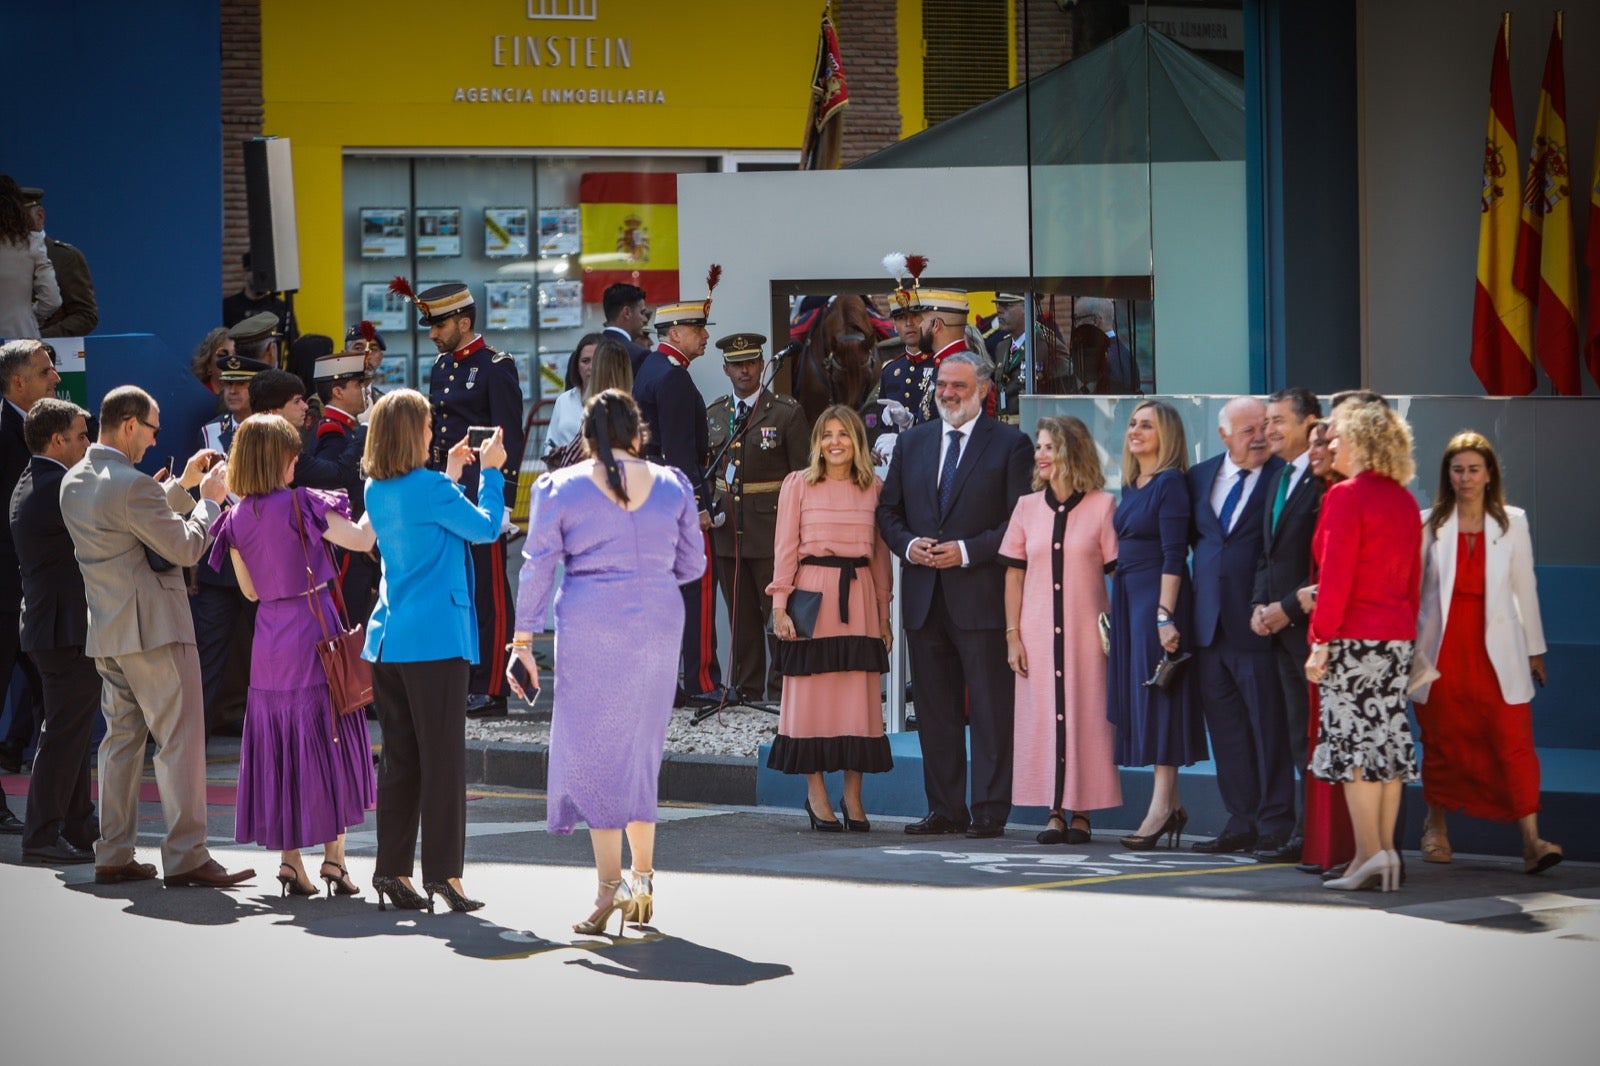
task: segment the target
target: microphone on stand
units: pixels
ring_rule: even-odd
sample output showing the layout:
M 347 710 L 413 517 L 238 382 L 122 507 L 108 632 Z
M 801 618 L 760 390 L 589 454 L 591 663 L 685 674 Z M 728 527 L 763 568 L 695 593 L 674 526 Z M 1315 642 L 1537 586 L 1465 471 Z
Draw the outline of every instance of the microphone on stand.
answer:
M 771 367 L 774 372 L 780 367 L 785 360 L 799 353 L 804 347 L 804 340 L 796 340 L 774 354 L 771 360 Z

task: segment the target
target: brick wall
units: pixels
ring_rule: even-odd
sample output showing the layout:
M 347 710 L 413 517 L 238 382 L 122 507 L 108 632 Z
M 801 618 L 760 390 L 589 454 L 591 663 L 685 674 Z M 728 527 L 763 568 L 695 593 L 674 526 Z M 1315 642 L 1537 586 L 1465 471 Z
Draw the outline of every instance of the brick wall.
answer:
M 1073 16 L 1061 9 L 1053 0 L 1015 0 L 1015 10 L 1018 81 L 1037 76 L 1060 65 L 1073 57 Z
M 249 248 L 245 182 L 241 143 L 262 133 L 263 113 L 260 8 L 259 0 L 221 0 L 221 111 L 223 170 L 223 234 L 221 247 L 223 295 L 237 292 L 245 280 L 239 257 Z
M 901 135 L 897 73 L 896 0 L 834 0 L 833 17 L 840 41 L 841 55 L 850 94 L 850 103 L 843 113 L 842 163 L 848 164 L 898 141 Z

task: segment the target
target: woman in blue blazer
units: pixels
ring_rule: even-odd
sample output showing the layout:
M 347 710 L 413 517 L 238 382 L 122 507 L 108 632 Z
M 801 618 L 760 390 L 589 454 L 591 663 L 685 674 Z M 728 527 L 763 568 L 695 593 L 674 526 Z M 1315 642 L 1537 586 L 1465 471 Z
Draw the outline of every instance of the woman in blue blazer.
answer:
M 465 835 L 464 734 L 469 669 L 479 659 L 471 545 L 494 542 L 504 523 L 502 463 L 507 459 L 498 429 L 475 453 L 465 440 L 452 444 L 444 472 L 424 468 L 432 441 L 431 414 L 427 399 L 414 390 L 403 389 L 383 395 L 374 408 L 365 443 L 366 508 L 382 556 L 382 581 L 367 633 L 364 657 L 373 663 L 374 700 L 384 740 L 377 792 L 377 858 L 373 886 L 383 910 L 386 897 L 400 909 L 432 909 L 434 894 L 442 895 L 453 911 L 471 911 L 483 904 L 466 896 L 461 885 Z M 480 506 L 469 501 L 457 483 L 467 463 L 480 463 Z M 420 816 L 424 900 L 410 883 Z

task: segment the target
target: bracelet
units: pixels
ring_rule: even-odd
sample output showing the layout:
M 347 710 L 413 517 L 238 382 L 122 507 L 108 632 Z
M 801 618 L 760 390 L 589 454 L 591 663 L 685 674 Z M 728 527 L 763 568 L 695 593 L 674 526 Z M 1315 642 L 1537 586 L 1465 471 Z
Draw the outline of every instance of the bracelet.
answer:
M 505 645 L 505 650 L 508 652 L 519 649 L 524 649 L 531 650 L 533 646 L 532 642 L 522 642 L 514 641 Z
M 1174 626 L 1175 624 L 1171 618 L 1158 618 L 1157 623 L 1156 621 L 1157 628 Z
M 1009 634 L 1012 633 L 1019 632 L 1018 627 L 1013 626 L 1006 628 L 1005 633 Z

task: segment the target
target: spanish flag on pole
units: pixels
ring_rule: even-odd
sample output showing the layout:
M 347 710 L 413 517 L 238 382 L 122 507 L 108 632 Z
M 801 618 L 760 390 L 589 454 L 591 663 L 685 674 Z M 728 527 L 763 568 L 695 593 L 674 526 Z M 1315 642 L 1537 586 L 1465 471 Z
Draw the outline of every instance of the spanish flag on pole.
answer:
M 1517 238 L 1520 179 L 1509 65 L 1509 14 L 1504 15 L 1494 49 L 1483 172 L 1477 274 L 1473 315 L 1471 365 L 1489 395 L 1524 395 L 1533 391 L 1537 380 L 1532 362 L 1532 305 L 1512 284 L 1512 267 Z
M 1573 189 L 1567 131 L 1561 12 L 1557 12 L 1547 55 L 1527 179 L 1524 189 L 1513 281 L 1518 289 L 1536 302 L 1535 352 L 1557 393 L 1564 395 L 1581 395 L 1578 352 L 1576 261 L 1572 211 Z
M 1594 167 L 1591 175 L 1587 241 L 1585 258 L 1589 271 L 1588 313 L 1589 327 L 1586 349 L 1586 361 L 1590 377 L 1600 385 L 1600 121 L 1597 121 L 1596 130 Z
M 671 172 L 593 172 L 580 175 L 579 190 L 584 303 L 600 303 L 605 289 L 618 281 L 642 287 L 651 306 L 678 300 L 678 240 L 676 174 Z

